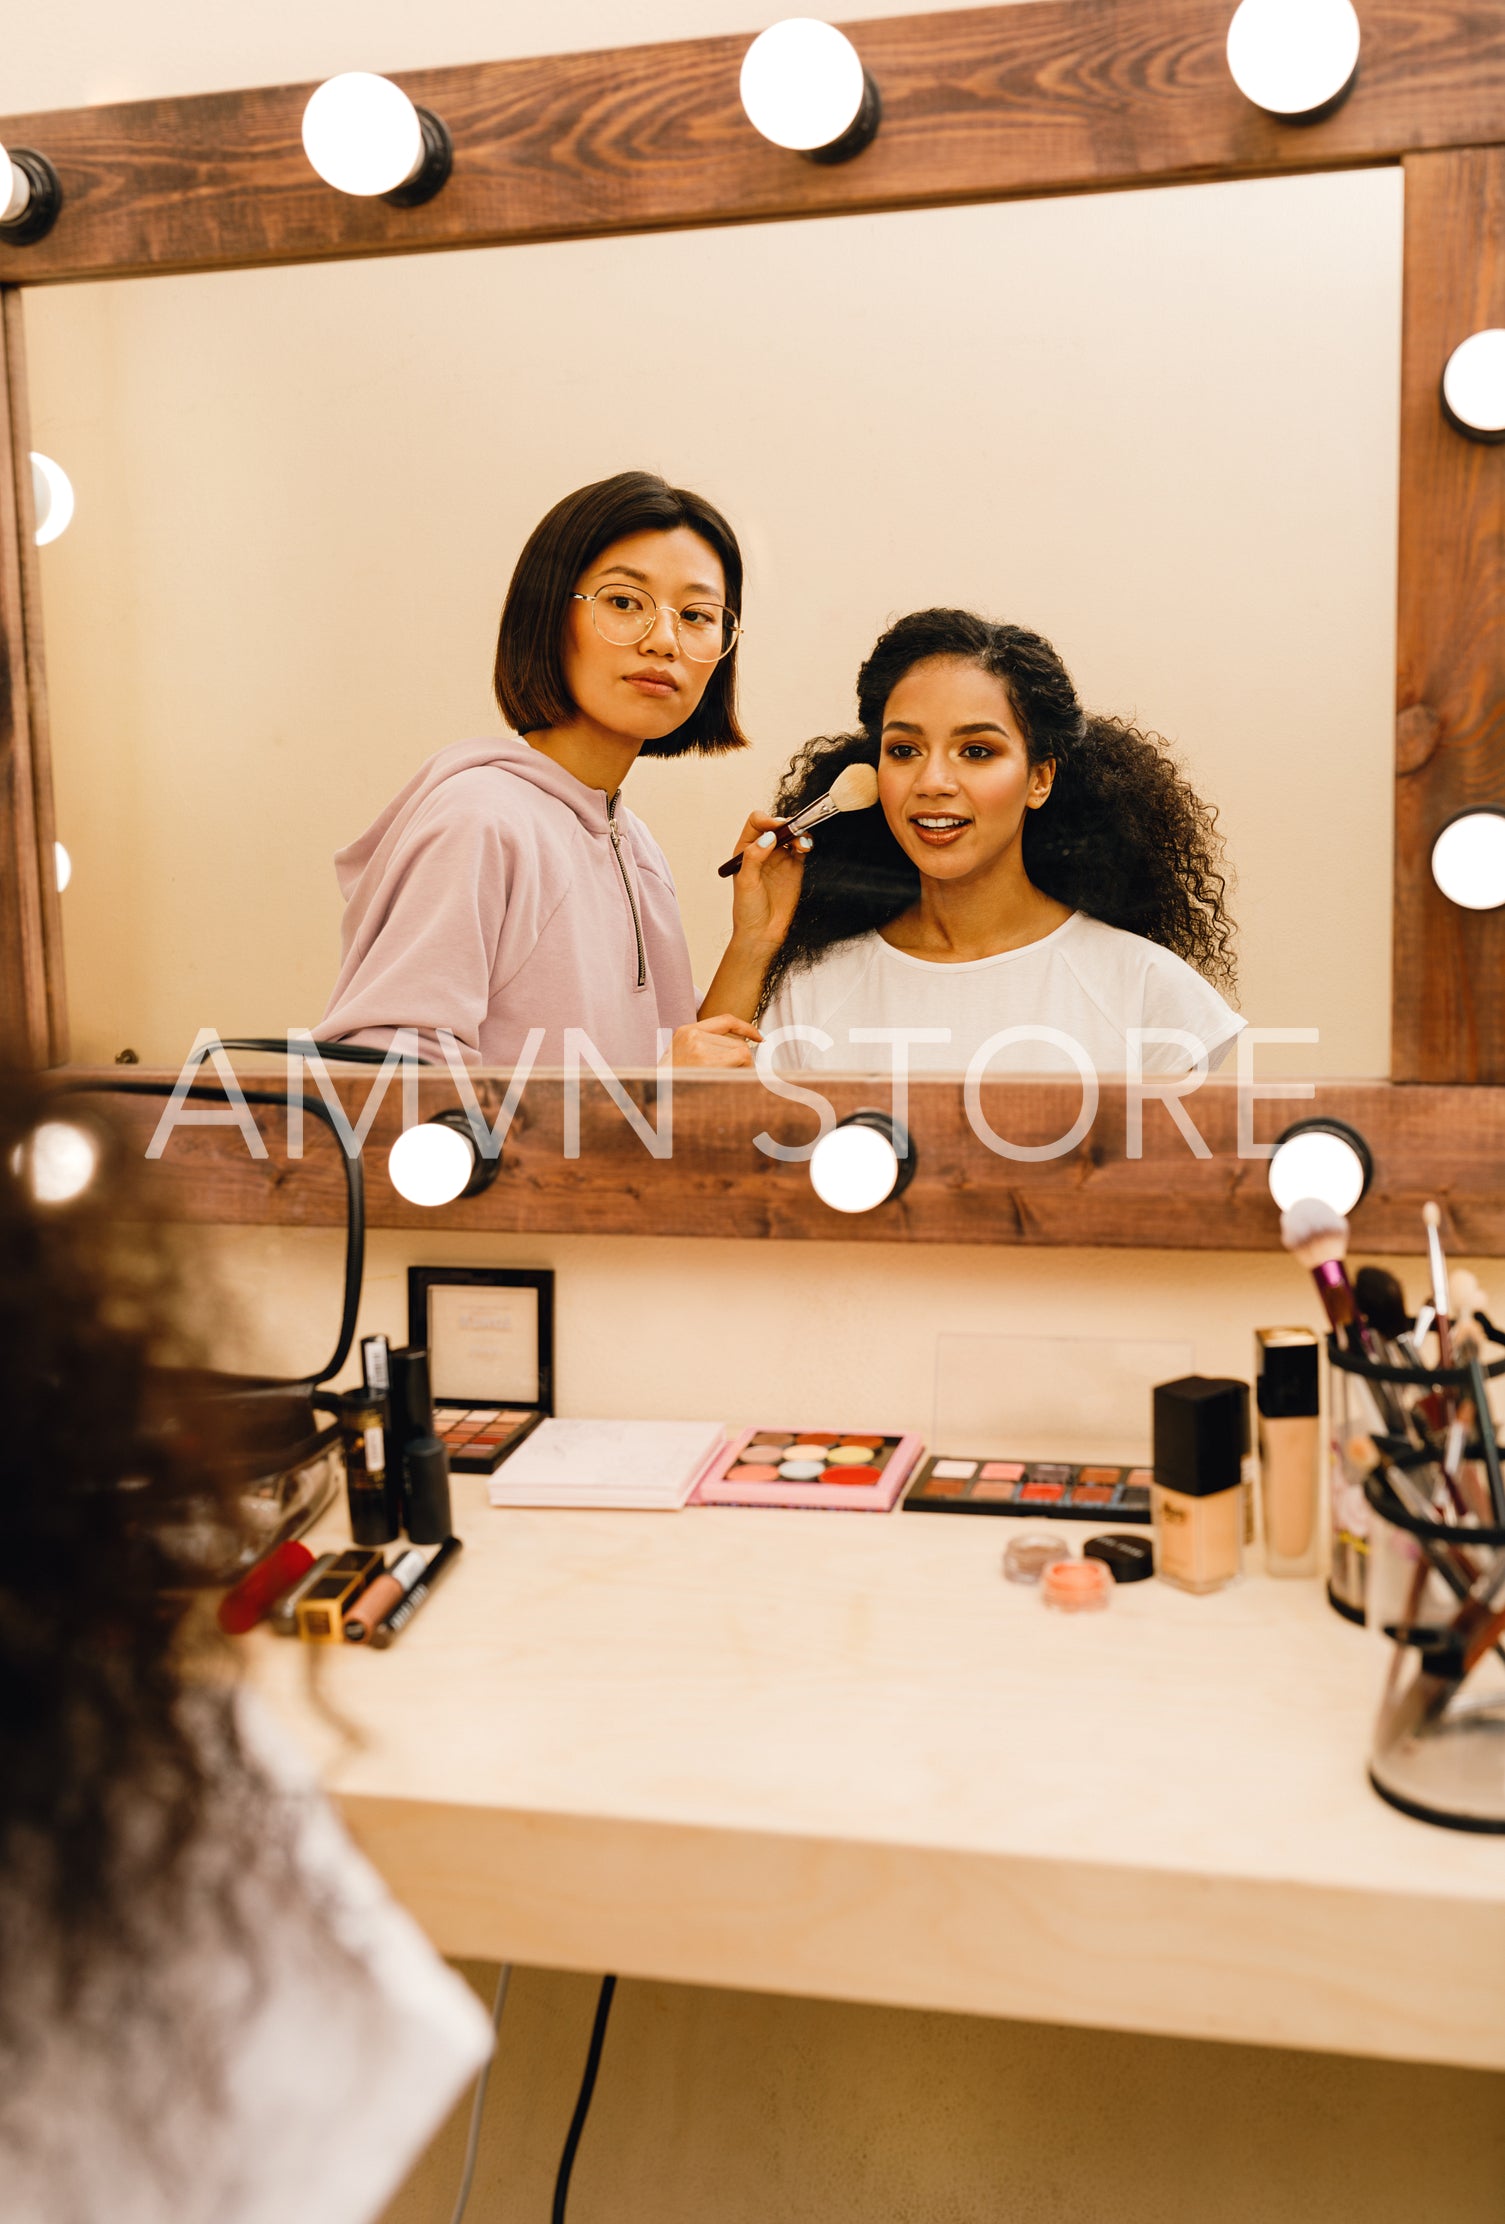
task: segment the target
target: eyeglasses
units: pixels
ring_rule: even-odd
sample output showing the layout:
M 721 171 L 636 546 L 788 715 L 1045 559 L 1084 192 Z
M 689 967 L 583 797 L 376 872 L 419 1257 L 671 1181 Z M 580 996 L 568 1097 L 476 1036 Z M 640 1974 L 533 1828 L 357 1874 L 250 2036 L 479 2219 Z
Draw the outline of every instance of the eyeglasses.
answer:
M 647 638 L 661 609 L 674 621 L 677 644 L 687 659 L 708 663 L 718 661 L 732 650 L 740 633 L 740 621 L 724 604 L 698 601 L 679 610 L 658 603 L 646 589 L 614 584 L 587 594 L 576 592 L 569 598 L 587 603 L 597 635 L 615 646 L 631 646 Z

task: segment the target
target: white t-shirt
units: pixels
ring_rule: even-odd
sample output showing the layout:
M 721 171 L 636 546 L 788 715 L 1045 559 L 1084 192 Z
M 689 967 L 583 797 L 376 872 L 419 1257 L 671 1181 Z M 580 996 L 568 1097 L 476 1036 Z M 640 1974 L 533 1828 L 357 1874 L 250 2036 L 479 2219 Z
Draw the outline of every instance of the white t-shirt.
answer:
M 1189 964 L 1156 943 L 1076 912 L 1046 937 L 1018 949 L 974 961 L 941 964 L 894 949 L 875 931 L 835 946 L 812 965 L 786 974 L 760 1023 L 774 1067 L 841 1072 L 888 1070 L 894 1051 L 861 1038 L 863 1030 L 929 1029 L 942 1039 L 909 1044 L 909 1070 L 960 1074 L 1002 1030 L 1026 1029 L 1024 1036 L 995 1046 L 984 1067 L 988 1077 L 1078 1070 L 1072 1044 L 1100 1075 L 1129 1071 L 1129 1030 L 1157 1031 L 1140 1044 L 1142 1072 L 1159 1075 L 1189 1072 L 1204 1049 L 1210 1071 L 1224 1058 L 1245 1022 Z M 813 1032 L 779 1041 L 776 1030 L 793 1027 Z
M 258 1705 L 241 1698 L 242 1737 L 285 1804 L 295 1882 L 282 1873 L 246 1894 L 247 1940 L 227 1938 L 208 1907 L 188 1913 L 171 1956 L 159 1956 L 152 1976 L 157 2013 L 135 2028 L 119 2003 L 106 2036 L 85 2044 L 49 1996 L 49 1953 L 40 1933 L 29 1961 L 36 1996 L 16 2005 L 28 2025 L 23 2065 L 0 2116 L 0 2212 L 8 2224 L 284 2224 L 305 2216 L 326 2224 L 366 2224 L 379 2215 L 492 2047 L 490 2020 L 469 1988 L 444 1964 L 350 1841 L 309 1774 Z M 184 2056 L 207 2028 L 223 2056 L 207 2087 Z

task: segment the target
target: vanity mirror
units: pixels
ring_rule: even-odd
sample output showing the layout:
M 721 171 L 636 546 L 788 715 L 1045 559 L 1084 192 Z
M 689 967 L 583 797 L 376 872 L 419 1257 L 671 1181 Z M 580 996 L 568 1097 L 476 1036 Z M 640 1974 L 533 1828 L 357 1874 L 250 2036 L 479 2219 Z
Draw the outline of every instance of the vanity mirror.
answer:
M 100 509 L 51 550 L 44 594 L 12 481 L 6 592 L 18 728 L 9 801 L 16 859 L 0 947 L 35 1056 L 65 1050 L 39 663 L 43 610 L 53 650 L 59 790 L 77 873 L 68 897 L 79 1057 L 176 1063 L 198 1025 L 265 1033 L 318 1018 L 339 919 L 328 861 L 431 748 L 494 723 L 484 688 L 497 601 L 525 529 L 565 485 L 637 461 L 704 488 L 739 524 L 751 555 L 744 693 L 756 749 L 741 760 L 640 768 L 631 799 L 670 848 L 702 979 L 714 962 L 724 899 L 713 865 L 798 741 L 849 722 L 854 668 L 891 612 L 934 600 L 968 602 L 1051 634 L 1091 702 L 1165 732 L 1221 817 L 1236 873 L 1243 1009 L 1258 1025 L 1321 1029 L 1305 1072 L 1461 1083 L 1505 1078 L 1498 914 L 1459 912 L 1431 883 L 1431 843 L 1449 816 L 1496 793 L 1493 569 L 1505 461 L 1444 420 L 1437 384 L 1458 340 L 1498 321 L 1501 42 L 1434 5 L 1366 10 L 1359 85 L 1332 116 L 1299 129 L 1254 111 L 1227 76 L 1219 0 L 1036 3 L 860 25 L 852 35 L 883 97 L 883 128 L 857 160 L 823 169 L 759 141 L 736 105 L 737 40 L 406 75 L 403 84 L 455 134 L 454 177 L 418 209 L 351 201 L 313 180 L 296 142 L 301 88 L 0 122 L 0 138 L 49 150 L 70 198 L 46 240 L 1 251 L 16 451 L 25 447 L 19 293 L 28 300 L 35 437 L 96 461 Z M 1390 727 L 1396 468 L 1399 464 L 1399 727 Z M 168 135 L 183 159 L 167 198 L 147 157 Z M 481 253 L 398 260 L 406 248 L 465 245 Z M 137 626 L 135 597 L 175 624 Z

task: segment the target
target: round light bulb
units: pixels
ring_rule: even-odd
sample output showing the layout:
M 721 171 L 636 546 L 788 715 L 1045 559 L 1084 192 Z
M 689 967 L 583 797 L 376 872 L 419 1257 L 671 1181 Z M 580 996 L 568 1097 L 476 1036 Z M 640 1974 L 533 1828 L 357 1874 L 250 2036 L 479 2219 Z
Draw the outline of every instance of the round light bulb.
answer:
M 740 79 L 741 101 L 749 120 L 760 134 L 780 148 L 806 153 L 830 147 L 849 131 L 863 107 L 866 85 L 862 62 L 851 42 L 831 24 L 816 19 L 792 18 L 773 25 L 754 40 L 743 60 Z
M 424 159 L 424 140 L 417 110 L 406 94 L 388 79 L 366 72 L 348 72 L 323 82 L 312 95 L 303 114 L 302 135 L 305 152 L 318 175 L 337 190 L 358 197 L 374 197 L 394 191 L 413 177 Z
M 427 1209 L 441 1206 L 457 1200 L 469 1184 L 476 1162 L 475 1148 L 455 1127 L 429 1122 L 405 1130 L 393 1145 L 388 1157 L 388 1172 L 393 1186 L 407 1202 Z
M 72 1121 L 50 1120 L 40 1121 L 29 1136 L 22 1161 L 33 1197 L 41 1204 L 67 1204 L 82 1195 L 97 1174 L 101 1154 L 97 1140 L 85 1129 Z M 12 1157 L 12 1168 L 17 1168 L 19 1152 Z
M 888 1136 L 869 1126 L 846 1124 L 835 1127 L 817 1143 L 809 1162 L 809 1176 L 817 1197 L 831 1209 L 851 1215 L 873 1210 L 892 1196 L 900 1175 L 900 1157 Z
M 63 892 L 69 884 L 72 874 L 71 858 L 66 847 L 58 840 L 55 845 L 56 886 L 59 893 Z
M 24 215 L 31 202 L 31 184 L 26 172 L 13 161 L 7 149 L 0 144 L 0 223 L 14 223 Z
M 1309 117 L 1335 103 L 1347 90 L 1358 67 L 1361 39 L 1360 23 L 1350 0 L 1241 0 L 1228 31 L 1226 59 L 1238 89 L 1255 105 L 1273 115 L 1290 118 Z
M 1434 842 L 1431 861 L 1434 880 L 1443 894 L 1461 908 L 1477 911 L 1492 910 L 1505 905 L 1505 811 L 1483 809 L 1460 816 L 1443 829 Z
M 1282 1212 L 1304 1198 L 1319 1199 L 1337 1213 L 1345 1216 L 1358 1204 L 1367 1186 L 1369 1172 L 1354 1145 L 1335 1132 L 1312 1127 L 1291 1135 L 1279 1144 L 1269 1164 L 1269 1190 L 1276 1205 Z
M 53 459 L 33 450 L 31 456 L 36 545 L 43 546 L 57 539 L 72 521 L 75 505 L 74 490 L 66 472 Z
M 1505 330 L 1492 328 L 1478 331 L 1463 341 L 1452 353 L 1443 373 L 1442 392 L 1445 411 L 1458 429 L 1473 436 L 1489 440 L 1505 439 Z

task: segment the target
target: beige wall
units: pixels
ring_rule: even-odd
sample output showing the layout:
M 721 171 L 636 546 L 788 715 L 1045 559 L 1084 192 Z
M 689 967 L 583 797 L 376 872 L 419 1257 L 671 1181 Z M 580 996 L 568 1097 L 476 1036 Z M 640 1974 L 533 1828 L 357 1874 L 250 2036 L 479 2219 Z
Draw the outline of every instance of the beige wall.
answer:
M 533 430 L 501 409 L 499 491 L 518 511 L 427 624 L 444 651 L 398 684 L 380 763 L 357 762 L 372 721 L 338 679 L 385 652 L 386 621 L 289 645 L 213 610 L 203 551 L 274 580 L 289 549 L 306 550 L 314 587 L 335 521 L 305 494 L 314 463 L 358 488 L 327 371 L 362 278 L 290 273 L 279 302 L 308 301 L 319 348 L 288 360 L 245 306 L 176 326 L 171 295 L 138 312 L 136 288 L 31 303 L 40 423 L 66 399 L 82 500 L 76 534 L 46 553 L 54 658 L 64 801 L 81 875 L 68 900 L 85 1054 L 113 1054 L 133 1026 L 278 1024 L 300 1013 L 215 1008 L 242 941 L 265 935 L 314 995 L 334 926 L 325 855 L 405 764 L 483 712 L 486 636 L 512 536 L 556 483 L 534 462 Z M 1009 2214 L 1059 2223 L 1401 2223 L 1439 2199 L 1458 2224 L 1497 2216 L 1503 2192 L 1501 2083 L 1484 2076 L 636 1985 L 625 1987 L 571 2208 L 582 2222 L 951 2224 Z M 1394 179 L 1332 180 L 1326 232 L 1297 187 L 1236 189 L 1249 226 L 1231 243 L 1214 193 L 1176 196 L 1170 224 L 1208 300 L 1246 339 L 1301 461 L 1255 485 L 1242 418 L 1185 376 L 1162 393 L 1168 359 L 1113 341 L 1105 433 L 1095 402 L 1047 452 L 1035 415 L 993 410 L 987 459 L 1006 519 L 1014 477 L 1059 473 L 1077 516 L 1107 446 L 1137 497 L 1108 519 L 1105 542 L 1046 539 L 1049 608 L 1089 687 L 1198 740 L 1228 715 L 1229 818 L 1266 771 L 1265 737 L 1308 713 L 1288 676 L 1279 573 L 1264 570 L 1228 667 L 1149 654 L 1189 593 L 1195 635 L 1223 625 L 1228 539 L 1199 567 L 1139 536 L 1141 510 L 1173 500 L 1193 550 L 1230 514 L 1301 569 L 1314 533 L 1328 559 L 1309 574 L 1300 640 L 1330 631 L 1343 653 L 1317 693 L 1288 822 L 1296 839 L 1333 807 L 1331 722 L 1342 701 L 1344 785 L 1331 821 L 1364 931 L 1346 930 L 1354 1009 L 1350 1070 L 1383 1069 L 1397 200 Z M 948 1328 L 1162 1335 L 1191 1341 L 1203 1369 L 1245 1372 L 1255 1322 L 1313 1317 L 1301 1278 L 1277 1257 L 552 1239 L 534 1243 L 374 1238 L 364 1326 L 402 1327 L 402 1272 L 410 1258 L 534 1260 L 560 1270 L 561 1403 L 579 1413 L 713 1410 L 766 1419 L 770 1402 L 926 1424 L 935 1336 Z M 7 24 L 7 105 L 14 109 L 747 27 L 784 12 L 743 0 L 558 0 L 548 10 L 483 0 L 434 0 L 421 21 L 396 0 L 206 9 L 183 0 L 56 0 Z M 508 2014 L 473 2216 L 540 2215 L 582 2060 L 592 1997 L 585 1979 L 525 1972 Z M 221 1230 L 202 1247 L 230 1284 L 221 1355 L 299 1368 L 332 1338 L 339 1245 L 327 1235 Z M 1059 262 L 1096 286 L 1112 253 L 1080 243 L 1067 202 L 1024 212 L 1002 251 L 959 287 L 1021 381 L 1043 345 L 1029 290 Z M 513 394 L 519 337 L 503 313 L 526 257 L 403 265 L 412 301 L 345 384 L 348 406 L 375 418 L 425 311 L 468 269 L 497 347 L 455 372 L 473 392 Z M 279 820 L 308 890 L 286 931 L 247 903 L 245 796 L 212 773 L 226 742 L 294 804 Z M 1259 256 L 1324 334 L 1300 352 L 1325 398 L 1308 425 L 1261 334 L 1237 322 L 1245 258 Z M 398 443 L 397 481 L 430 499 L 423 558 L 487 509 L 441 416 Z M 1114 300 L 1165 298 L 1159 234 L 1133 230 L 1149 197 L 1124 196 L 1096 220 L 1134 257 L 1132 288 L 1108 268 Z M 184 912 L 181 853 L 151 869 L 163 821 L 220 842 L 219 908 Z M 459 2174 L 458 2122 L 394 2211 L 393 2224 L 444 2224 Z M 179 797 L 161 787 L 150 708 L 168 703 L 193 744 Z M 1205 436 L 1169 476 L 1140 431 L 1140 412 L 1159 430 L 1195 415 Z M 1078 403 L 1099 371 L 1086 320 L 1065 300 L 1075 350 L 1057 374 Z M 565 257 L 587 272 L 652 268 L 672 243 L 648 242 Z M 1359 337 L 1352 410 L 1327 352 L 1333 298 Z M 1102 630 L 1084 654 L 1057 615 L 1078 572 Z M 150 526 L 160 494 L 143 425 L 171 464 L 177 531 Z M 812 226 L 797 246 L 811 305 L 830 231 Z M 255 511 L 222 516 L 216 498 L 264 465 Z M 362 584 L 392 581 L 392 545 L 374 543 Z M 899 588 L 911 591 L 907 539 L 882 546 Z M 645 784 L 654 821 L 675 807 L 667 773 Z M 318 770 L 314 726 L 343 746 L 335 774 Z M 595 364 L 568 356 L 559 383 L 574 399 Z M 252 303 L 255 282 L 232 281 L 202 299 Z M 791 735 L 757 696 L 768 749 Z M 857 407 L 876 369 L 867 315 Z M 930 431 L 947 458 L 959 446 L 945 410 Z M 977 546 L 960 503 L 946 546 Z M 704 792 L 718 828 L 727 814 L 719 772 Z M 903 480 L 923 463 L 901 439 L 892 467 Z M 249 387 L 237 346 L 276 375 Z M 67 332 L 83 336 L 83 364 L 57 361 Z M 846 21 L 889 10 L 843 0 Z M 204 352 L 174 366 L 174 335 Z
M 1445 2216 L 1450 2224 L 1495 2224 L 1505 2204 L 1505 2121 L 1500 2080 L 1489 2075 L 1067 2029 L 629 1983 L 618 1988 L 595 2099 L 571 2186 L 570 2224 L 1360 2224 L 1414 2224 L 1417 2216 Z M 545 2217 L 590 2029 L 596 1990 L 591 1979 L 523 1970 L 509 1993 L 470 2213 L 476 2224 L 531 2224 Z M 461 2168 L 465 2119 L 459 2111 L 385 2224 L 449 2224 Z M 496 1972 L 468 1971 L 489 2004 Z

